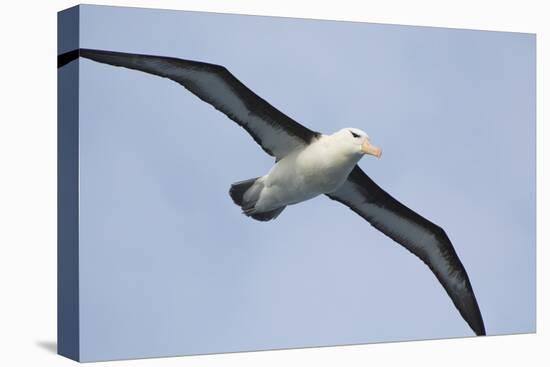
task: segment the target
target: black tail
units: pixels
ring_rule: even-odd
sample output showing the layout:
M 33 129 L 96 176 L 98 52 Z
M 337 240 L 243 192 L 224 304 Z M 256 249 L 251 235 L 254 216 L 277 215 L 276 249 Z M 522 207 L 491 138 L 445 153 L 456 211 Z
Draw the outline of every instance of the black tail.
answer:
M 274 219 L 277 218 L 280 213 L 284 210 L 286 206 L 285 206 L 266 212 L 255 213 L 249 214 L 245 212 L 243 213 L 246 215 L 256 220 L 261 221 L 269 221 Z
M 242 207 L 244 199 L 244 195 L 248 189 L 252 187 L 252 186 L 256 181 L 259 177 L 254 178 L 238 182 L 232 184 L 229 192 L 232 199 L 235 204 Z
M 238 182 L 232 184 L 229 193 L 232 199 L 236 205 L 240 206 L 244 214 L 254 219 L 261 221 L 268 221 L 274 219 L 284 210 L 285 206 L 266 212 L 257 212 L 255 206 L 260 196 L 264 184 L 258 181 L 259 177 L 258 177 Z

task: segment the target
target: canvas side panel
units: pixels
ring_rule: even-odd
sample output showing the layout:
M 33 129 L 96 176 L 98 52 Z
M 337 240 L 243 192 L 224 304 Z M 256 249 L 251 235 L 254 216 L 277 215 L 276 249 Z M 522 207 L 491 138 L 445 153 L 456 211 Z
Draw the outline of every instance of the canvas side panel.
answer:
M 78 139 L 79 89 L 79 62 L 76 60 L 58 69 L 58 187 L 58 207 L 57 228 L 58 238 L 57 261 L 58 266 L 57 281 L 57 342 L 58 354 L 79 361 L 79 355 L 79 207 L 79 150 Z M 79 48 L 79 6 L 58 13 L 58 55 Z

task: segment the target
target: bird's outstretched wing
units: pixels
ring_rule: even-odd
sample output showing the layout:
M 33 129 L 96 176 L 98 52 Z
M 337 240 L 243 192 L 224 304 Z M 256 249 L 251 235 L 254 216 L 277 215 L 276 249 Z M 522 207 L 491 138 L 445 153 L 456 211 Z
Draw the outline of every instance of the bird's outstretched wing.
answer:
M 463 318 L 477 335 L 485 335 L 484 323 L 472 288 L 467 273 L 444 230 L 440 227 L 419 215 L 392 197 L 382 189 L 363 172 L 357 165 L 349 176 L 347 180 L 335 193 L 326 194 L 330 198 L 340 202 L 347 206 L 366 220 L 373 226 L 417 256 L 431 269 L 450 297 Z
M 246 130 L 263 149 L 268 154 L 280 159 L 292 151 L 308 144 L 321 135 L 305 127 L 284 114 L 253 92 L 229 72 L 224 66 L 176 58 L 87 49 L 79 49 L 58 56 L 58 68 L 80 56 L 102 63 L 128 68 L 171 79 L 180 84 L 198 97 L 226 115 Z

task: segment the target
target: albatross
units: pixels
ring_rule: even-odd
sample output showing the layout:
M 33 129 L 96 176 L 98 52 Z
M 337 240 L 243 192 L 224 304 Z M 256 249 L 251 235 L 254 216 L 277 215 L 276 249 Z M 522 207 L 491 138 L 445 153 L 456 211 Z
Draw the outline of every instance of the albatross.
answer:
M 237 182 L 230 186 L 229 193 L 234 203 L 240 207 L 244 215 L 259 221 L 269 221 L 278 217 L 287 206 L 299 203 L 323 194 L 349 208 L 391 239 L 404 247 L 423 261 L 434 274 L 449 296 L 460 314 L 476 335 L 485 335 L 485 329 L 481 313 L 467 273 L 445 231 L 440 227 L 402 204 L 376 184 L 357 164 L 365 154 L 380 158 L 382 151 L 371 143 L 371 139 L 364 131 L 354 128 L 344 128 L 329 136 L 309 129 L 283 113 L 248 88 L 223 66 L 209 63 L 168 57 L 88 49 L 77 49 L 58 56 L 58 68 L 81 57 L 105 64 L 132 69 L 170 79 L 181 85 L 200 99 L 214 107 L 247 131 L 254 140 L 266 153 L 275 158 L 274 166 L 265 175 Z

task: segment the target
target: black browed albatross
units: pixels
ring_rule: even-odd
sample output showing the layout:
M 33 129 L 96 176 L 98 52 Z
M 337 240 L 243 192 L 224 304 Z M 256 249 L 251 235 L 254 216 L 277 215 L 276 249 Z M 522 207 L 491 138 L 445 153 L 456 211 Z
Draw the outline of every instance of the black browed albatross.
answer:
M 357 164 L 364 154 L 380 157 L 382 151 L 371 144 L 368 135 L 359 129 L 345 128 L 331 135 L 325 135 L 307 128 L 281 112 L 244 85 L 223 66 L 201 62 L 167 57 L 87 49 L 77 49 L 58 56 L 58 68 L 81 56 L 98 62 L 141 71 L 170 79 L 180 84 L 199 98 L 223 113 L 247 131 L 266 153 L 276 158 L 275 165 L 266 175 L 235 183 L 230 187 L 230 195 L 234 202 L 241 207 L 244 214 L 256 220 L 265 221 L 275 219 L 286 207 L 322 194 L 345 205 L 369 222 L 373 226 L 417 256 L 431 269 L 448 294 L 463 318 L 477 335 L 485 335 L 484 323 L 468 276 L 447 235 L 442 228 L 416 213 L 392 197 L 375 183 Z

